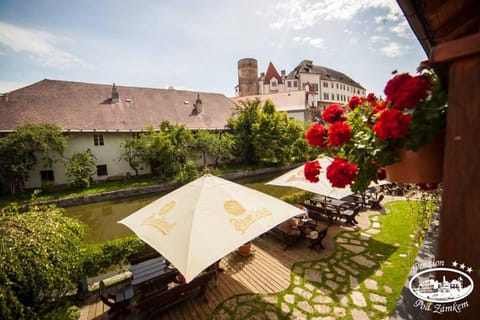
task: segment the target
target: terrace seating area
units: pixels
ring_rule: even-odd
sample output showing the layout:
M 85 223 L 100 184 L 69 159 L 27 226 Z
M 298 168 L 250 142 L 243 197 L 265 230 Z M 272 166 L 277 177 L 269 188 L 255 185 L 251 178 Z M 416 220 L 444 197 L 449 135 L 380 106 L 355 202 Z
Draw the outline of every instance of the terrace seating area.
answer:
M 107 287 L 103 282 L 101 290 L 90 295 L 82 313 L 81 320 L 102 319 L 146 319 L 161 316 L 162 319 L 207 319 L 218 305 L 229 297 L 244 293 L 265 293 L 282 291 L 289 287 L 291 267 L 298 261 L 318 260 L 332 255 L 335 251 L 335 236 L 339 231 L 354 230 L 353 227 L 364 228 L 370 224 L 366 210 L 359 210 L 354 216 L 358 222 L 357 226 L 349 223 L 347 218 L 336 217 L 331 223 L 332 216 L 324 215 L 321 209 L 312 208 L 309 212 L 309 219 L 297 224 L 301 236 L 295 237 L 295 241 L 280 242 L 285 245 L 279 245 L 279 238 L 282 231 L 269 232 L 253 241 L 253 254 L 243 258 L 237 251 L 230 254 L 188 284 L 182 283 L 178 276 L 178 272 L 154 251 L 135 254 L 128 258 L 133 266 L 129 269 L 134 272 L 135 266 L 155 261 L 166 271 L 163 280 L 144 281 L 140 286 L 134 280 L 139 278 L 132 271 L 132 277 L 127 280 Z M 304 236 L 315 230 L 319 236 L 315 239 Z M 278 230 L 288 230 L 286 221 Z M 288 221 L 288 227 L 292 227 L 292 222 Z M 223 272 L 218 273 L 220 266 Z M 134 297 L 131 296 L 132 286 Z M 287 244 L 289 250 L 284 250 Z M 359 208 L 358 204 L 352 208 Z

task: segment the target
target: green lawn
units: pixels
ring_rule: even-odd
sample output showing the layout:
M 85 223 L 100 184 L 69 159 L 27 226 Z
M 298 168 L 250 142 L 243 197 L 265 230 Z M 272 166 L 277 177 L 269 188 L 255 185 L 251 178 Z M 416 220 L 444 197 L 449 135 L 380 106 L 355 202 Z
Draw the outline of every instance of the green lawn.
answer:
M 332 256 L 320 260 L 296 262 L 292 268 L 291 283 L 288 289 L 282 292 L 267 294 L 251 294 L 235 296 L 228 299 L 218 306 L 213 314 L 211 319 L 243 319 L 247 318 L 264 319 L 289 319 L 296 318 L 317 319 L 330 316 L 335 319 L 353 319 L 353 313 L 372 319 L 381 319 L 386 317 L 394 308 L 412 265 L 418 250 L 414 243 L 414 237 L 417 227 L 417 216 L 415 204 L 405 201 L 396 201 L 386 204 L 388 214 L 371 215 L 372 225 L 371 230 L 347 231 L 339 233 L 336 238 L 336 249 Z

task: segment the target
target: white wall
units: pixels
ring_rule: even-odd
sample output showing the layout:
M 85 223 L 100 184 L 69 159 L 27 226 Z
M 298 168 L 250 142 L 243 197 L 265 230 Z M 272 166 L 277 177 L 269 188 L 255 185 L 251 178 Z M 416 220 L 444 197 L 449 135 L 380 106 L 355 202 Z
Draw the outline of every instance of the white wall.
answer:
M 107 165 L 107 169 L 108 175 L 99 177 L 95 176 L 94 179 L 101 180 L 111 177 L 115 177 L 124 176 L 127 172 L 134 177 L 135 173 L 130 167 L 126 161 L 120 160 L 120 156 L 123 150 L 121 143 L 128 139 L 132 138 L 132 133 L 96 133 L 104 136 L 104 146 L 94 146 L 93 133 L 70 133 L 68 136 L 68 145 L 64 155 L 66 159 L 57 159 L 51 167 L 45 167 L 45 163 L 38 163 L 30 174 L 29 178 L 26 182 L 25 188 L 33 188 L 41 186 L 41 179 L 40 170 L 53 170 L 54 174 L 55 184 L 68 184 L 68 179 L 65 173 L 65 166 L 66 160 L 76 153 L 90 149 L 96 158 L 97 165 Z M 138 174 L 146 174 L 151 172 L 148 165 Z

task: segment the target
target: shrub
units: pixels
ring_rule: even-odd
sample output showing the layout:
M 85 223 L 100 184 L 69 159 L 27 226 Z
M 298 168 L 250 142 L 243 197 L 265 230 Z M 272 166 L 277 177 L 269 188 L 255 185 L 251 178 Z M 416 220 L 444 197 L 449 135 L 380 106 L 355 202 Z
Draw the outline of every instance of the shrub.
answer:
M 11 315 L 11 318 L 34 318 L 48 310 L 71 291 L 76 289 L 78 281 L 82 273 L 84 251 L 82 247 L 83 238 L 86 232 L 85 225 L 78 221 L 65 216 L 63 210 L 53 206 L 47 207 L 32 206 L 26 213 L 19 213 L 14 207 L 1 210 L 0 217 L 0 263 L 0 309 L 2 314 Z
M 112 240 L 99 244 L 88 245 L 85 258 L 84 269 L 85 275 L 94 276 L 110 269 L 115 266 L 123 263 L 130 254 L 140 251 L 146 247 L 146 244 L 141 240 L 135 236 L 125 238 Z

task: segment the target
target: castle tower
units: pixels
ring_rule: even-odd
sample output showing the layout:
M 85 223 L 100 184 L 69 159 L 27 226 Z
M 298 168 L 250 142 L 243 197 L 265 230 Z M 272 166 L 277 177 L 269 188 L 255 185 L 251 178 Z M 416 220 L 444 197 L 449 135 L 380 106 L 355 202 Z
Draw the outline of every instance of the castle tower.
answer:
M 244 96 L 255 95 L 259 93 L 258 90 L 258 67 L 257 60 L 252 58 L 246 58 L 238 60 L 238 74 L 239 96 Z

